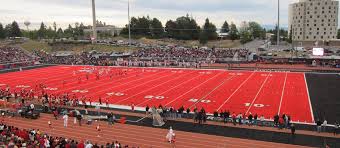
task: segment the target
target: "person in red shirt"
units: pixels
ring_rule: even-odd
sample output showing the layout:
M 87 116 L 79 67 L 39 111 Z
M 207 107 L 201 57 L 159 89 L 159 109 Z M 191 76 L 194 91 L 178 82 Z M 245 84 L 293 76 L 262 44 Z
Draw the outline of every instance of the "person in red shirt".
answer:
M 84 148 L 85 146 L 83 141 L 80 141 L 77 146 L 77 148 Z
M 133 104 L 135 103 L 132 103 L 131 108 L 132 111 L 134 112 L 135 105 Z
M 67 144 L 66 142 L 65 147 L 66 148 L 71 148 L 71 146 L 70 142 L 66 139 Z

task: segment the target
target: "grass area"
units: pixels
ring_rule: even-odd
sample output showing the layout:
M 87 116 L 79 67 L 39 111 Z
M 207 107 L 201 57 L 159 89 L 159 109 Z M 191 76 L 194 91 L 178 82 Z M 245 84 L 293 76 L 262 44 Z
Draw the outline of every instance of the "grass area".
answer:
M 52 51 L 52 47 L 47 44 L 48 43 L 36 41 L 30 40 L 21 44 L 20 45 L 21 47 L 30 52 L 32 52 L 34 50 L 38 49 L 42 49 L 46 51 L 46 52 L 50 52 Z
M 43 50 L 50 53 L 56 51 L 63 51 L 65 50 L 79 52 L 86 51 L 88 52 L 94 50 L 102 52 L 110 52 L 114 51 L 118 52 L 127 51 L 134 51 L 138 49 L 136 48 L 120 47 L 104 45 L 100 45 L 84 44 L 68 44 L 56 46 L 52 46 L 47 43 L 43 42 L 35 41 L 30 40 L 19 45 L 23 48 L 30 52 L 37 49 Z
M 206 46 L 211 48 L 213 47 L 230 48 L 237 47 L 241 45 L 240 41 L 238 40 L 233 41 L 229 40 L 217 40 L 215 41 L 209 41 L 206 45 L 202 45 L 198 42 L 200 41 L 190 41 L 185 44 L 188 46 Z
M 30 52 L 37 49 L 43 50 L 50 53 L 56 51 L 63 51 L 65 50 L 79 52 L 86 51 L 88 52 L 94 50 L 101 52 L 110 52 L 114 51 L 118 52 L 127 51 L 133 51 L 138 50 L 138 48 L 134 48 L 111 46 L 107 45 L 103 45 L 81 44 L 64 44 L 54 45 L 52 46 L 45 42 L 42 42 L 30 40 L 29 41 L 19 44 L 20 46 Z M 228 48 L 237 47 L 241 45 L 239 41 L 223 40 L 209 41 L 206 45 L 202 45 L 198 42 L 200 41 L 193 40 L 183 41 L 184 40 L 162 39 L 153 39 L 141 38 L 135 41 L 140 42 L 147 44 L 162 45 L 179 45 L 187 47 L 200 46 L 215 47 L 219 47 Z M 128 39 L 120 37 L 117 37 L 113 39 L 116 40 L 123 40 L 127 41 Z
M 113 52 L 111 51 L 120 52 L 129 51 L 133 51 L 137 50 L 137 48 L 131 47 L 132 48 L 124 47 L 111 46 L 105 45 L 82 45 L 84 46 L 79 45 L 78 46 L 74 46 L 72 49 L 72 51 L 80 52 L 81 51 L 86 51 L 88 52 L 94 50 L 102 52 Z
M 217 47 L 230 48 L 242 46 L 239 40 L 231 41 L 233 40 L 220 40 L 210 41 L 205 45 L 200 44 L 199 41 L 195 40 L 182 40 L 164 39 L 155 39 L 141 38 L 136 40 L 136 41 L 141 42 L 146 44 L 150 44 L 165 45 L 174 44 L 183 46 L 187 47 L 198 46 Z M 116 36 L 115 40 L 123 40 L 127 41 L 128 40 L 127 38 L 117 37 Z

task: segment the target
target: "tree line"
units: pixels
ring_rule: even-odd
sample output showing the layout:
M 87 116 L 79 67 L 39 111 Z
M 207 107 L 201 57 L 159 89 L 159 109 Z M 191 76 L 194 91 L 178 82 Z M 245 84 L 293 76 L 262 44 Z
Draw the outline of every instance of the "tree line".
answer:
M 220 29 L 217 29 L 216 25 L 214 24 L 207 18 L 203 26 L 202 27 L 197 24 L 196 20 L 188 15 L 185 16 L 181 16 L 174 20 L 169 20 L 163 25 L 161 21 L 156 18 L 150 18 L 149 16 L 137 17 L 132 17 L 130 21 L 130 25 L 131 36 L 134 38 L 138 38 L 143 37 L 155 39 L 167 38 L 171 38 L 179 40 L 199 40 L 201 44 L 205 44 L 209 41 L 218 39 L 218 32 L 228 34 L 227 38 L 231 40 L 240 40 L 242 44 L 258 38 L 264 39 L 266 31 L 258 22 L 244 22 L 241 26 L 237 27 L 234 23 L 225 21 Z M 53 25 L 48 27 L 42 22 L 38 30 L 21 30 L 17 22 L 13 21 L 11 24 L 7 24 L 4 28 L 0 22 L 0 38 L 13 37 L 27 37 L 31 39 L 58 39 L 62 38 L 85 39 L 89 39 L 89 35 L 84 33 L 84 29 L 90 28 L 82 23 L 76 23 L 72 26 L 71 24 L 64 30 L 61 28 L 57 28 L 55 21 Z M 127 37 L 129 33 L 129 26 L 125 24 L 120 33 L 121 36 Z M 104 36 L 109 38 L 110 36 Z
M 149 16 L 137 17 L 132 17 L 130 23 L 130 31 L 133 38 L 145 37 L 150 38 L 157 38 L 155 39 L 164 38 L 171 38 L 179 40 L 199 40 L 203 45 L 209 41 L 218 39 L 218 32 L 223 33 L 228 33 L 228 38 L 233 41 L 240 39 L 243 44 L 257 38 L 264 39 L 266 31 L 259 23 L 255 22 L 249 22 L 245 27 L 237 28 L 233 22 L 229 24 L 226 20 L 218 31 L 216 26 L 207 18 L 203 26 L 201 27 L 197 24 L 196 20 L 188 15 L 179 17 L 175 20 L 168 20 L 164 27 L 162 24 L 157 18 L 150 18 Z M 126 37 L 129 33 L 129 26 L 128 24 L 122 29 L 121 34 Z
M 73 25 L 69 25 L 67 29 L 57 28 L 55 21 L 52 26 L 47 27 L 43 22 L 40 24 L 40 28 L 37 30 L 23 30 L 21 29 L 16 21 L 14 21 L 11 23 L 6 25 L 4 28 L 0 22 L 0 39 L 8 38 L 13 37 L 25 37 L 36 40 L 37 39 L 54 39 L 69 38 L 80 39 L 84 39 L 85 37 L 84 29 L 87 28 L 82 24 L 84 23 L 75 23 L 74 27 L 71 26 Z

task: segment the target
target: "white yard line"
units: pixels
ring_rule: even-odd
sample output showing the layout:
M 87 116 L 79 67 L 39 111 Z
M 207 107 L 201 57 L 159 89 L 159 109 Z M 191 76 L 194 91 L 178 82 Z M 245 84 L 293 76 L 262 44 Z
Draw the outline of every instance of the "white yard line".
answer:
M 109 90 L 113 88 L 116 88 L 123 85 L 129 84 L 133 82 L 141 80 L 147 78 L 151 77 L 158 74 L 166 72 L 167 71 L 161 71 L 163 72 L 158 72 L 148 76 L 139 78 L 135 80 L 129 81 L 127 83 L 123 83 L 118 85 L 116 85 L 113 87 L 109 87 L 106 89 L 101 90 L 91 94 L 92 95 L 87 95 L 87 97 L 88 97 L 92 96 L 91 97 L 100 93 L 101 92 L 105 92 L 103 91 Z M 115 84 L 113 83 L 119 81 L 134 77 L 136 77 L 135 75 L 131 75 L 131 76 L 120 79 L 119 79 L 116 81 L 105 83 L 101 85 L 96 85 L 93 87 L 86 88 L 86 90 L 88 90 L 99 87 L 104 86 L 111 84 Z M 104 80 L 100 80 L 98 81 L 102 81 Z M 105 80 L 107 81 L 106 78 Z
M 183 96 L 194 90 L 207 82 L 212 79 L 218 76 L 219 75 L 224 73 L 222 72 L 219 74 L 215 75 L 215 76 L 208 79 L 202 83 L 193 88 L 181 95 L 171 101 L 164 105 L 166 106 L 177 100 Z
M 264 86 L 271 74 L 271 71 L 268 75 L 267 73 L 267 76 L 265 80 L 262 84 L 256 95 L 248 108 L 246 112 L 247 115 L 248 113 L 256 100 L 262 90 Z
M 255 70 L 250 76 L 249 74 L 249 77 L 241 83 L 237 89 L 222 103 L 217 110 L 218 111 L 225 105 L 236 92 L 248 81 L 251 77 L 252 76 L 255 74 Z
M 200 99 L 194 103 L 194 104 L 189 107 L 190 108 L 191 108 L 201 101 L 202 100 L 204 99 L 216 90 L 228 81 L 234 77 L 236 76 L 230 76 L 232 77 L 227 77 L 222 83 L 217 86 L 212 90 L 205 95 Z
M 133 97 L 143 93 L 151 90 L 167 83 L 171 81 L 176 80 L 185 76 L 194 73 L 192 72 L 190 73 L 188 73 L 178 77 L 173 78 L 161 83 L 150 88 L 144 90 L 131 96 L 124 99 L 120 100 L 118 102 L 114 102 L 117 104 L 124 101 L 129 99 Z
M 134 86 L 120 91 L 122 93 L 128 90 L 141 86 L 146 84 L 160 79 L 166 77 L 174 75 L 175 74 L 167 74 L 167 75 L 159 77 L 155 79 L 152 79 L 148 81 L 146 81 L 140 84 Z M 102 99 L 105 99 L 110 97 L 112 96 L 107 96 Z M 116 101 L 115 103 L 117 103 Z
M 278 115 L 280 115 L 282 102 L 283 100 L 284 94 L 286 83 L 288 72 L 287 72 L 285 76 L 284 84 L 283 85 L 282 92 L 279 105 L 278 111 Z
M 164 94 L 182 85 L 202 75 L 198 75 L 181 83 L 175 86 L 170 89 L 168 89 L 168 90 L 163 92 L 157 95 L 159 96 Z M 151 101 L 151 99 L 150 99 L 143 101 L 143 102 L 136 105 L 137 106 L 138 106 L 145 103 L 149 101 Z
M 312 107 L 310 98 L 308 85 L 305 74 L 303 74 L 306 88 L 307 92 L 309 105 L 310 107 L 310 111 L 312 119 L 312 122 L 314 122 L 313 108 Z

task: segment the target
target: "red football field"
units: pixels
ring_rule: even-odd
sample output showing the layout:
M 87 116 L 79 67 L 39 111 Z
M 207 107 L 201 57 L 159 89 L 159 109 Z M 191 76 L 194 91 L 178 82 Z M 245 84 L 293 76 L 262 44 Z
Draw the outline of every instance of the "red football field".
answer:
M 182 106 L 193 109 L 204 107 L 208 113 L 213 113 L 214 111 L 229 110 L 229 112 L 264 115 L 266 119 L 270 119 L 276 114 L 290 114 L 294 122 L 311 123 L 314 121 L 304 73 L 282 72 L 240 71 L 216 70 L 179 69 L 153 68 L 133 68 L 111 67 L 76 66 L 51 66 L 53 67 L 41 68 L 19 72 L 15 72 L 0 74 L 0 87 L 3 89 L 8 85 L 12 88 L 11 91 L 26 89 L 35 89 L 36 85 L 42 83 L 46 85 L 45 90 L 50 94 L 60 95 L 64 93 L 68 93 L 72 96 L 88 98 L 97 103 L 100 96 L 103 101 L 108 100 L 111 107 L 126 107 L 134 104 L 138 110 L 147 105 L 152 106 L 157 106 L 161 105 L 165 106 L 178 108 Z M 98 72 L 100 76 L 98 81 L 96 78 Z M 89 80 L 85 79 L 88 74 Z

